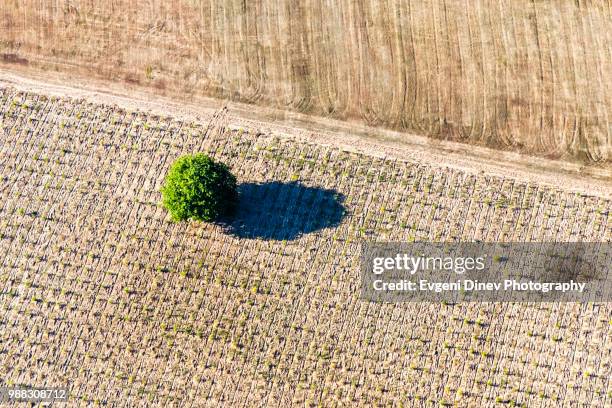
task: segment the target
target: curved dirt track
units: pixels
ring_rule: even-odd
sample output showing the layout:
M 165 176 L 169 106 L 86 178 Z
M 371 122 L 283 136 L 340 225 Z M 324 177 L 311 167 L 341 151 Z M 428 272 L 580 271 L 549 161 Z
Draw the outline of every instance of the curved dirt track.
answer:
M 354 123 L 327 119 L 250 105 L 203 97 L 194 97 L 190 102 L 159 96 L 146 87 L 121 84 L 61 73 L 52 73 L 22 68 L 20 73 L 0 68 L 0 85 L 28 91 L 63 97 L 79 98 L 92 103 L 103 103 L 160 115 L 207 122 L 212 114 L 222 114 L 229 127 L 236 129 L 249 129 L 263 135 L 302 140 L 324 146 L 338 147 L 345 151 L 361 153 L 376 157 L 425 164 L 443 169 L 452 168 L 474 174 L 482 173 L 536 184 L 556 187 L 566 191 L 612 198 L 612 168 L 604 164 L 587 166 L 565 161 L 552 160 L 448 141 L 435 141 L 423 136 L 373 128 Z

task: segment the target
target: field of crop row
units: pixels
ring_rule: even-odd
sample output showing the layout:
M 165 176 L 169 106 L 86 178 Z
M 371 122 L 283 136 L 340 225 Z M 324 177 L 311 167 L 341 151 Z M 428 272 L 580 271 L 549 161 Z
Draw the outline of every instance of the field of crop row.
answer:
M 506 241 L 611 241 L 610 200 L 479 174 L 470 174 L 429 164 L 380 159 L 289 138 L 275 138 L 251 129 L 231 129 L 221 111 L 203 123 L 191 123 L 76 100 L 19 92 L 9 88 L 0 92 L 0 384 L 71 385 L 72 405 L 95 404 L 180 406 L 347 405 L 462 406 L 509 405 L 543 407 L 559 404 L 602 407 L 611 404 L 611 304 L 374 304 L 359 300 L 359 250 L 361 241 L 461 240 Z M 171 223 L 160 205 L 159 189 L 170 163 L 181 154 L 204 151 L 228 164 L 240 182 L 241 201 L 236 217 L 220 224 Z
M 369 124 L 408 131 L 431 137 L 521 151 L 548 157 L 576 159 L 587 162 L 610 162 L 612 155 L 611 135 L 612 99 L 612 14 L 609 0 L 559 0 L 537 1 L 521 0 L 421 1 L 399 0 L 251 0 L 247 2 L 222 0 L 114 0 L 106 3 L 87 0 L 5 0 L 0 3 L 0 62 L 9 63 L 15 71 L 26 64 L 72 74 L 78 73 L 137 84 L 180 97 L 205 94 L 340 119 L 358 119 Z

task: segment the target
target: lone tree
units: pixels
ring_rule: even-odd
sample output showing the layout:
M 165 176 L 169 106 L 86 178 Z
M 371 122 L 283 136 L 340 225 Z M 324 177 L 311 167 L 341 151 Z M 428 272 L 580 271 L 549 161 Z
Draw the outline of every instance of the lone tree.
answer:
M 234 211 L 238 196 L 236 186 L 236 179 L 225 164 L 215 161 L 205 154 L 198 154 L 182 156 L 174 162 L 169 171 L 164 184 L 161 190 L 163 199 L 162 204 L 170 213 L 173 220 L 178 221 L 190 219 L 201 221 L 213 221 L 220 216 L 229 215 Z

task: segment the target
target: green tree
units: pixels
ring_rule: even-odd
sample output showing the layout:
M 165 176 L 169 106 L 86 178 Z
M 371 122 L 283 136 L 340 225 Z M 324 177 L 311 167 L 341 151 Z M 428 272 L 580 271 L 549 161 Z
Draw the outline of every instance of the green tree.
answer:
M 173 220 L 178 221 L 190 219 L 202 221 L 213 221 L 220 216 L 229 215 L 234 211 L 238 197 L 236 185 L 236 179 L 225 164 L 215 161 L 205 154 L 198 153 L 181 157 L 174 162 L 169 171 L 164 184 L 161 190 L 163 199 L 162 204 L 170 213 Z

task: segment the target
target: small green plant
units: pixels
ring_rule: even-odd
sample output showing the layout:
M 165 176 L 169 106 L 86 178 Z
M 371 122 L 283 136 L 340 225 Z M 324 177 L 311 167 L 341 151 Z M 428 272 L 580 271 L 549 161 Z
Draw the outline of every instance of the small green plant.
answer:
M 145 68 L 145 77 L 149 80 L 153 79 L 153 67 L 149 65 L 148 64 Z
M 174 221 L 180 221 L 190 219 L 201 221 L 213 221 L 220 216 L 231 214 L 234 210 L 238 199 L 235 176 L 233 176 L 226 165 L 215 161 L 205 154 L 195 154 L 181 157 L 171 166 L 164 185 L 161 190 L 163 198 L 162 204 L 170 213 Z

